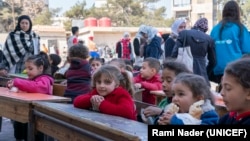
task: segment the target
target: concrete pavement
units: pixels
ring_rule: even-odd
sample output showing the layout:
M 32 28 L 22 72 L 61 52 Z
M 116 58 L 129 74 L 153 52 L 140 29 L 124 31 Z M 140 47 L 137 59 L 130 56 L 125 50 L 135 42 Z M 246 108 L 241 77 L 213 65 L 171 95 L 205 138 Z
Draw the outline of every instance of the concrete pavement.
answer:
M 15 141 L 14 134 L 13 126 L 12 125 L 11 120 L 3 117 L 2 125 L 2 129 L 0 133 L 0 141 Z

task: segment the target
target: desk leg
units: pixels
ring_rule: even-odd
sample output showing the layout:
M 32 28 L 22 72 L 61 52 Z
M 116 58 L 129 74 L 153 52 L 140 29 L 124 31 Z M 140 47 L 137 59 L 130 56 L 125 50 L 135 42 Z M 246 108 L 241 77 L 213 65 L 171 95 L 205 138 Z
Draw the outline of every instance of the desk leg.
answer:
M 0 117 L 0 131 L 1 133 L 2 125 L 2 117 Z
M 33 129 L 35 129 L 34 125 L 35 127 L 35 122 L 34 124 L 35 120 L 33 114 L 33 111 L 31 111 L 32 114 L 30 114 L 30 120 L 28 124 L 28 141 L 35 141 L 35 130 Z

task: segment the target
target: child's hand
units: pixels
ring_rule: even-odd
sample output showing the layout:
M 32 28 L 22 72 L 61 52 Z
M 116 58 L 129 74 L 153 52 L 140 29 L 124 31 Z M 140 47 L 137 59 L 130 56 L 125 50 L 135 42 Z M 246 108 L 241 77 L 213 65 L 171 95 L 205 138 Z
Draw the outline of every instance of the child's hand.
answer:
M 7 76 L 8 72 L 6 71 L 8 70 L 2 69 L 0 71 L 0 76 Z
M 103 96 L 95 95 L 91 97 L 90 102 L 91 100 L 93 110 L 99 111 L 99 107 L 101 103 L 104 99 L 104 97 Z
M 11 89 L 12 88 L 14 83 L 13 80 L 9 80 L 6 85 L 7 88 Z
M 146 117 L 158 115 L 162 112 L 162 109 L 158 107 L 152 106 L 148 106 L 150 107 L 145 108 L 143 112 L 143 113 L 145 116 Z
M 201 101 L 196 102 L 190 106 L 189 110 L 189 114 L 195 118 L 198 119 L 200 119 L 201 115 L 202 115 L 203 111 L 201 107 L 201 105 L 205 104 L 204 103 L 204 100 L 199 100 Z
M 158 124 L 161 125 L 166 125 L 170 124 L 170 122 L 174 114 L 173 114 L 169 112 L 165 112 L 164 114 L 163 112 L 163 115 L 159 117 Z
M 143 86 L 139 83 L 135 83 L 134 85 L 135 89 L 139 89 Z

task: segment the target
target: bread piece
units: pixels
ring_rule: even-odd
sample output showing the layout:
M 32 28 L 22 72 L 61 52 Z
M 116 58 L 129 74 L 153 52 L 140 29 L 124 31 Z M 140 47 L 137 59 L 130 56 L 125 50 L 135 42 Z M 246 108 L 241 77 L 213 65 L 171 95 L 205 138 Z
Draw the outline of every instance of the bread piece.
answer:
M 195 118 L 198 119 L 200 119 L 201 115 L 202 115 L 203 111 L 201 107 L 204 103 L 204 100 L 199 100 L 201 101 L 198 101 L 192 104 L 189 109 L 189 114 Z
M 167 112 L 172 113 L 173 114 L 178 113 L 179 109 L 179 108 L 176 104 L 172 103 L 171 103 L 165 107 L 164 111 Z

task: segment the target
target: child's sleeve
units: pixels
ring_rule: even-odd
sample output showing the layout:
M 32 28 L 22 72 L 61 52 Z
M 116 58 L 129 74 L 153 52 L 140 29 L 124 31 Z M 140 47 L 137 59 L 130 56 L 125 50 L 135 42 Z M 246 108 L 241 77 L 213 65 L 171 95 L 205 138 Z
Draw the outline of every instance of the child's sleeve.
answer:
M 50 79 L 46 78 L 42 78 L 38 80 L 32 81 L 34 80 L 23 79 L 19 78 L 15 78 L 14 80 L 13 78 L 13 85 L 19 89 L 19 90 L 24 91 L 30 93 L 41 93 L 48 94 L 48 91 L 52 85 Z
M 126 94 L 120 94 L 119 97 L 120 97 L 116 103 L 118 104 L 111 103 L 110 101 L 106 100 L 105 100 L 100 104 L 99 109 L 102 113 L 113 115 L 124 117 L 130 119 L 135 119 L 135 111 L 134 104 L 130 97 L 130 95 Z
M 92 107 L 92 105 L 90 101 L 90 100 L 92 96 L 91 94 L 83 94 L 78 96 L 74 99 L 73 103 L 74 107 L 84 109 L 88 109 Z
M 187 113 L 178 113 L 180 114 L 175 114 L 172 118 L 170 122 L 171 125 L 199 125 L 201 124 L 201 120 L 195 118 L 189 114 Z
M 160 81 L 154 82 L 149 82 L 143 81 L 145 82 L 141 82 L 142 88 L 144 88 L 151 91 L 154 90 L 162 90 L 162 83 Z

